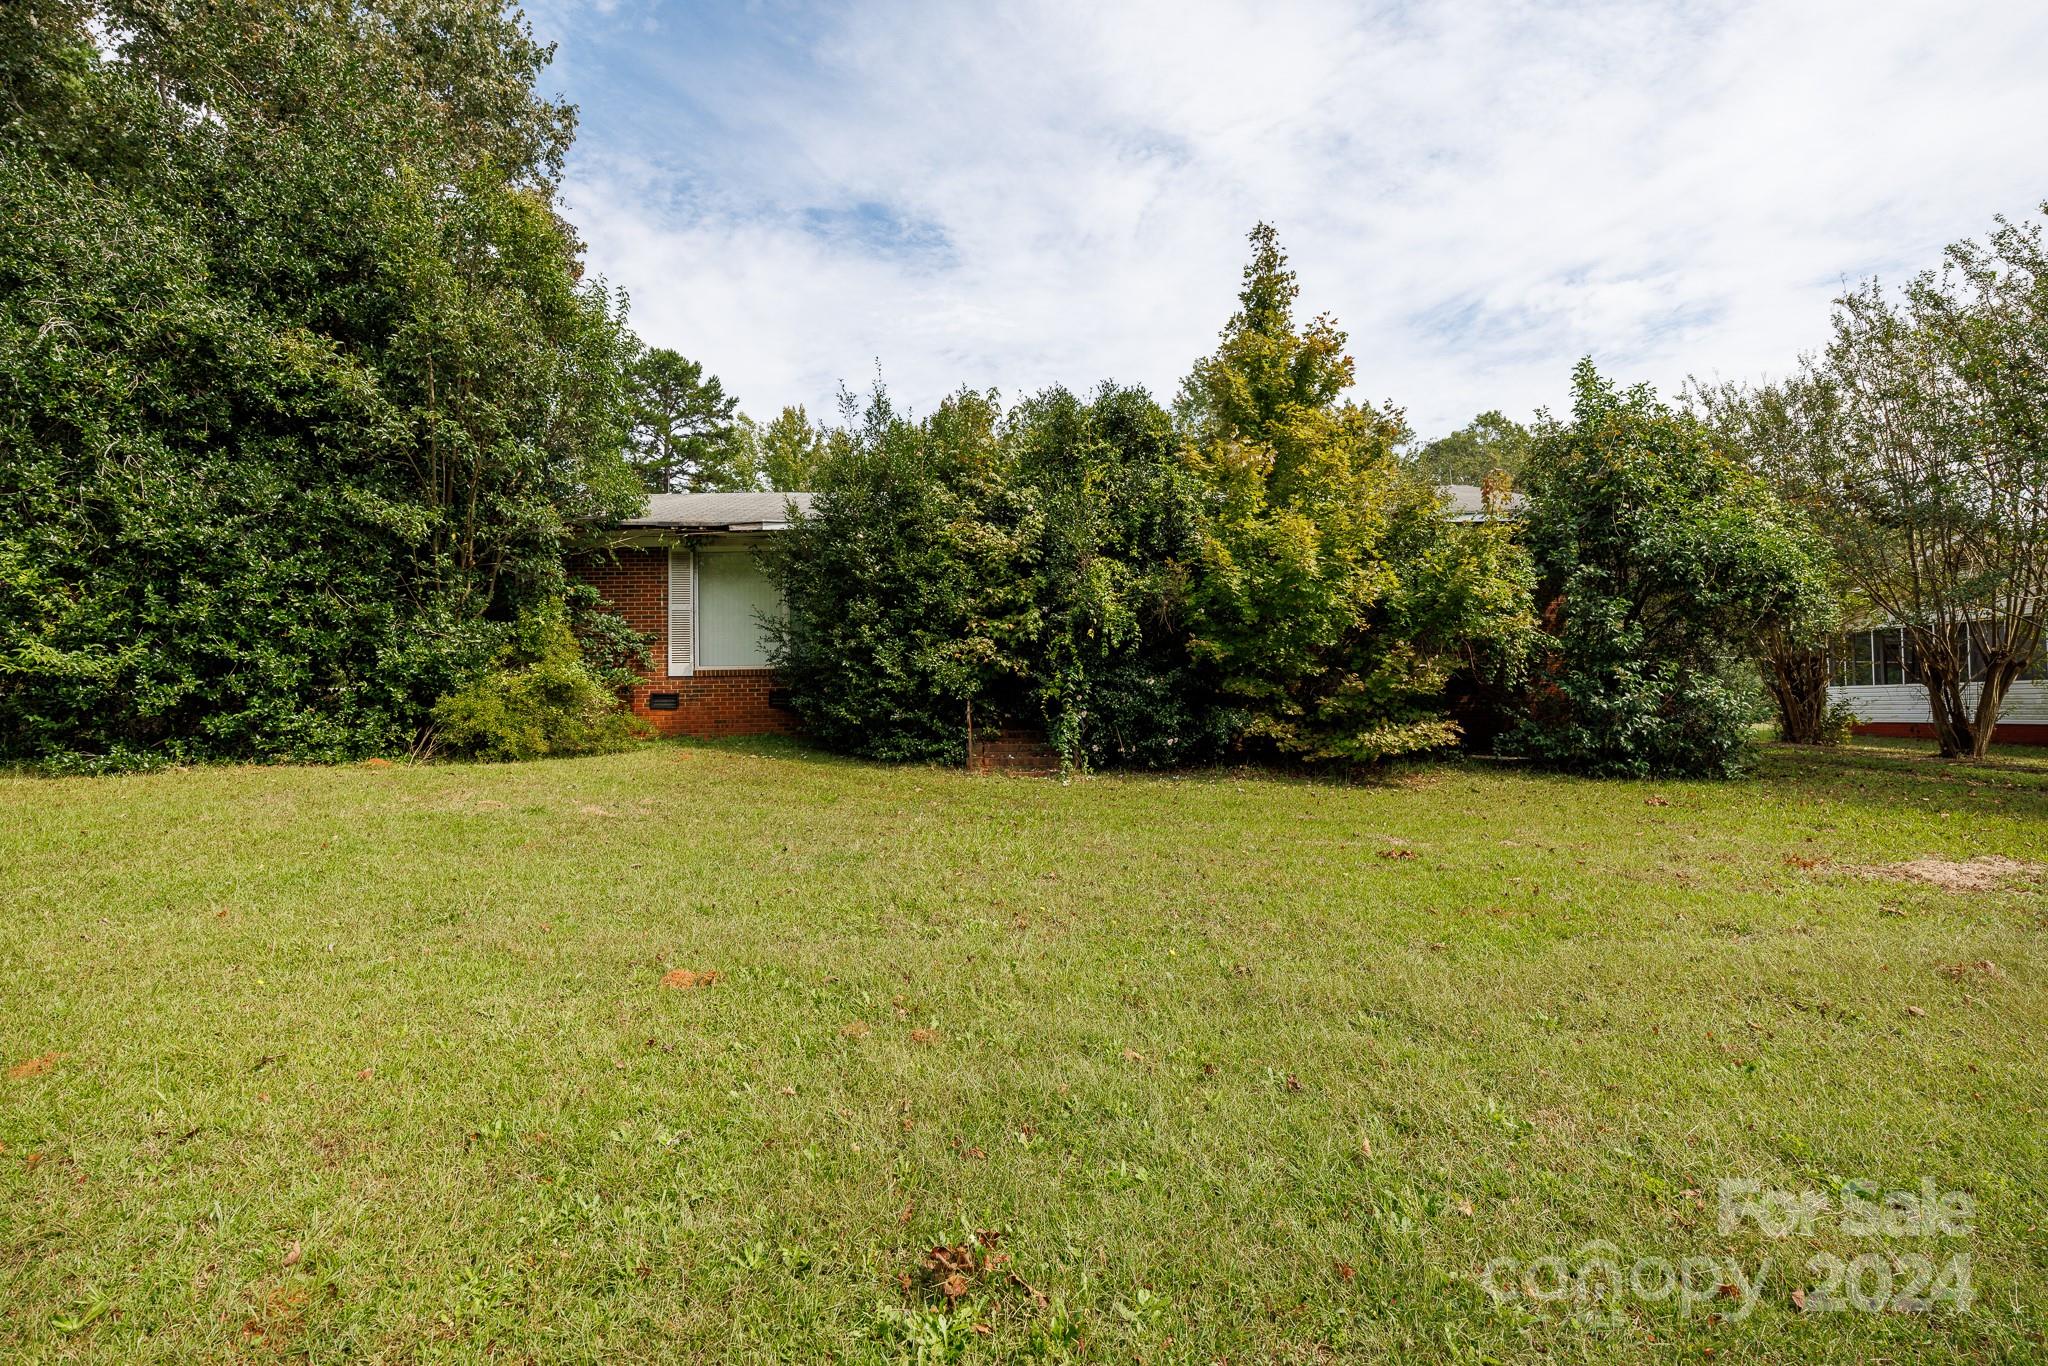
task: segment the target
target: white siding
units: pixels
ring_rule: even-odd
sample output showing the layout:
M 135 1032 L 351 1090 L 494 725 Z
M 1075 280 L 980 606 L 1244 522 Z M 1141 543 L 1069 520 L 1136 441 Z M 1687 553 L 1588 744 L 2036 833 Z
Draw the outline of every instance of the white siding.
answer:
M 1921 684 L 1864 686 L 1832 686 L 1829 690 L 1830 700 L 1845 703 L 1861 722 L 1931 723 L 1931 712 L 1927 691 Z M 2006 723 L 2048 724 L 2048 680 L 2023 680 L 2014 683 L 2007 692 L 1999 720 Z M 1965 705 L 1974 708 L 1980 689 L 1975 684 L 1964 688 Z

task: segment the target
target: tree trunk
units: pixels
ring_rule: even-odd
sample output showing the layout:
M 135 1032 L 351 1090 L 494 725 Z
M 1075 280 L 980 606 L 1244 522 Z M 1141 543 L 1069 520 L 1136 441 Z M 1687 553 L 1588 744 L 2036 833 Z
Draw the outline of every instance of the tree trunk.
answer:
M 1922 665 L 1921 679 L 1929 694 L 1930 712 L 1940 756 L 1948 760 L 1975 753 L 1976 748 L 1971 719 L 1962 702 L 1960 680 L 1943 668 Z
M 1764 663 L 1765 682 L 1776 706 L 1781 739 L 1791 744 L 1819 744 L 1822 738 L 1828 702 L 1829 665 L 1826 650 L 1783 647 L 1770 652 Z
M 1988 665 L 1978 701 L 1970 752 L 1974 759 L 1986 758 L 2008 689 L 2023 670 L 2023 662 L 2010 660 L 1997 660 Z

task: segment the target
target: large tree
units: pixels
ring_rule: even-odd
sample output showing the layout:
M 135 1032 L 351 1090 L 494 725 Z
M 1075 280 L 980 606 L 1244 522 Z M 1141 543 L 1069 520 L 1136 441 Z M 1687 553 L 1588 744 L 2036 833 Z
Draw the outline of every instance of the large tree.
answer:
M 651 347 L 635 358 L 629 372 L 632 407 L 632 461 L 650 491 L 667 493 L 744 490 L 759 487 L 761 474 L 757 455 L 734 397 L 726 393 L 718 376 L 706 374 L 702 365 L 668 348 Z
M 340 757 L 409 742 L 435 700 L 492 664 L 516 618 L 561 607 L 563 548 L 576 528 L 632 507 L 621 377 L 629 343 L 618 299 L 582 277 L 577 240 L 555 210 L 555 186 L 575 117 L 534 92 L 551 51 L 487 0 L 359 0 L 330 4 L 19 0 L 0 15 L 0 368 L 0 754 L 105 763 L 181 755 Z
M 2040 224 L 2000 221 L 1986 244 L 1965 241 L 1949 248 L 1942 268 L 1919 275 L 1896 298 L 1871 281 L 1838 299 L 1832 343 L 1801 381 L 1827 389 L 1835 414 L 1826 439 L 1804 446 L 1798 472 L 1846 572 L 1875 612 L 1905 629 L 1911 674 L 1927 688 L 1937 744 L 1944 757 L 1985 754 L 2010 686 L 2040 653 L 2048 608 L 2048 264 Z
M 770 489 L 792 492 L 813 490 L 819 486 L 830 447 L 829 431 L 811 420 L 803 406 L 785 406 L 775 418 L 759 428 L 756 437 L 762 474 Z
M 1408 459 L 1418 474 L 1433 484 L 1483 485 L 1504 478 L 1510 482 L 1519 475 L 1527 461 L 1532 439 L 1528 428 L 1495 409 L 1479 414 L 1463 428 L 1421 446 Z
M 1513 647 L 1529 612 L 1525 569 L 1501 522 L 1459 529 L 1444 521 L 1429 485 L 1401 468 L 1394 451 L 1408 433 L 1398 409 L 1365 407 L 1344 397 L 1355 376 L 1344 333 L 1327 314 L 1297 322 L 1298 285 L 1272 227 L 1262 223 L 1251 233 L 1252 257 L 1244 269 L 1238 309 L 1225 326 L 1216 352 L 1196 362 L 1177 403 L 1194 470 L 1207 487 L 1211 521 L 1191 606 L 1192 647 L 1245 710 L 1247 732 L 1285 754 L 1311 760 L 1362 761 L 1449 744 L 1461 733 L 1446 711 L 1445 690 L 1452 671 Z

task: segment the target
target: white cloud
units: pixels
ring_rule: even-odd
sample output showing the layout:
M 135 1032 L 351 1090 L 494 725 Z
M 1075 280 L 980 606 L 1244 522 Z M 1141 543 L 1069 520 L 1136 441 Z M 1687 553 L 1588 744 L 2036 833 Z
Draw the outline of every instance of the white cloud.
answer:
M 546 8 L 536 26 L 564 44 L 556 76 L 586 110 L 566 193 L 596 270 L 630 289 L 641 334 L 706 361 L 757 415 L 796 401 L 820 410 L 841 378 L 862 385 L 878 357 L 892 388 L 921 409 L 960 383 L 1019 391 L 1112 378 L 1145 383 L 1165 399 L 1229 313 L 1250 224 L 1270 218 L 1294 258 L 1307 311 L 1333 311 L 1350 331 L 1364 400 L 1392 397 L 1430 434 L 1495 405 L 1517 414 L 1560 400 L 1571 363 L 1588 352 L 1616 376 L 1673 389 L 1689 373 L 1743 376 L 1778 369 L 1825 337 L 1828 303 L 1843 279 L 1932 265 L 1942 244 L 2048 198 L 2041 129 L 2048 128 L 2048 8 L 2033 0 L 1940 7 L 1912 0 L 1734 3 L 1447 4 L 865 5 L 814 12 L 772 3 L 688 13 L 629 4 L 612 13 Z

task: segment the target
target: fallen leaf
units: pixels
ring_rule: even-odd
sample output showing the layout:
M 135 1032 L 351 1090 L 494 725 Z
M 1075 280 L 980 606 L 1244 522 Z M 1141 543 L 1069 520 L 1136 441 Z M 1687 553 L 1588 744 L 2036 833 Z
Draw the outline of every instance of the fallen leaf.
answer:
M 1146 1061 L 1145 1055 L 1129 1047 L 1124 1047 L 1121 1055 L 1123 1060 L 1130 1063 L 1141 1064 Z
M 387 759 L 379 757 L 373 757 L 364 761 L 364 766 L 368 768 L 387 768 L 391 766 L 391 762 Z
M 1371 1158 L 1373 1154 L 1373 1147 L 1369 1138 L 1361 1138 L 1360 1145 L 1360 1152 L 1362 1157 L 1367 1158 Z
M 1335 1268 L 1337 1276 L 1340 1280 L 1348 1282 L 1354 1280 L 1356 1274 L 1355 1267 L 1347 1263 L 1338 1263 Z
M 660 985 L 666 988 L 678 990 L 687 990 L 710 985 L 719 980 L 722 974 L 715 970 L 700 971 L 678 968 L 668 971 L 660 980 Z
M 1469 1198 L 1458 1200 L 1456 1207 L 1459 1213 L 1466 1217 L 1475 1217 L 1475 1205 Z
M 1379 858 L 1396 861 L 1413 860 L 1419 857 L 1411 848 L 1385 848 L 1377 852 Z
M 26 1059 L 9 1068 L 7 1074 L 10 1080 L 19 1080 L 49 1072 L 62 1055 L 56 1052 L 50 1052 Z
M 1645 799 L 1645 804 L 1654 807 L 1667 807 L 1671 805 L 1670 799 L 1660 796 L 1651 796 Z
M 1305 1089 L 1298 1077 L 1291 1073 L 1286 1076 L 1285 1087 L 1289 1092 L 1298 1093 Z
M 282 1268 L 290 1268 L 299 1264 L 303 1259 L 304 1254 L 302 1244 L 299 1240 L 294 1240 L 289 1244 L 281 1263 Z
M 372 1080 L 374 1075 L 374 1070 L 370 1067 L 365 1067 L 359 1071 L 357 1075 L 359 1080 L 364 1081 Z
M 1952 981 L 1963 981 L 1974 975 L 1993 980 L 2002 980 L 2006 974 L 1996 964 L 1988 960 L 1979 960 L 1973 963 L 1959 963 L 1943 966 L 1937 969 L 1940 974 Z
M 1908 1005 L 1905 1008 L 1907 1014 L 1912 1017 L 1924 1017 L 1927 1013 L 1925 1009 L 1916 1005 Z
M 914 1203 L 907 1203 L 898 1216 L 898 1223 L 907 1225 L 912 1220 L 914 1213 Z
M 918 1044 L 931 1044 L 937 1040 L 937 1031 L 929 1028 L 915 1028 L 910 1031 L 909 1036 L 910 1042 Z
M 1806 1306 L 1806 1292 L 1800 1288 L 1795 1288 L 1791 1293 L 1790 1299 L 1795 1310 L 1803 1312 Z

